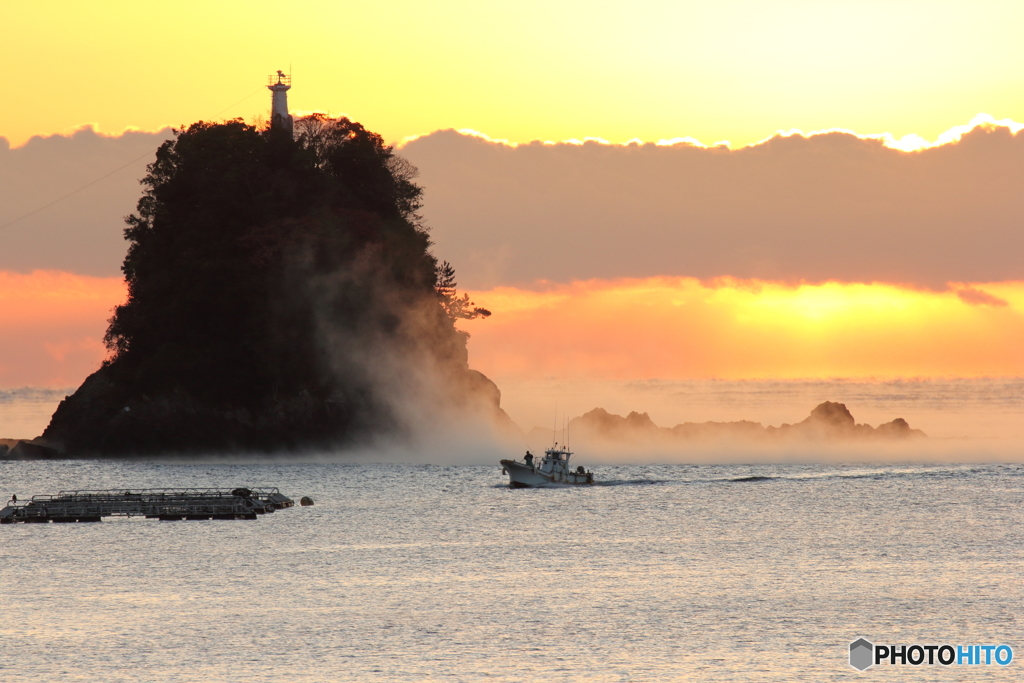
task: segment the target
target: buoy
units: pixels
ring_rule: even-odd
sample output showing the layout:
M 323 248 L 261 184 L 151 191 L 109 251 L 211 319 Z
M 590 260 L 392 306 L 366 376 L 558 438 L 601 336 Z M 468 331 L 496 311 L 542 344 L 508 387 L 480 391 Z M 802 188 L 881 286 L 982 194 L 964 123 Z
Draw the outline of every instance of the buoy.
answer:
M 314 505 L 314 501 L 309 496 L 303 496 L 300 500 L 300 506 L 310 506 Z

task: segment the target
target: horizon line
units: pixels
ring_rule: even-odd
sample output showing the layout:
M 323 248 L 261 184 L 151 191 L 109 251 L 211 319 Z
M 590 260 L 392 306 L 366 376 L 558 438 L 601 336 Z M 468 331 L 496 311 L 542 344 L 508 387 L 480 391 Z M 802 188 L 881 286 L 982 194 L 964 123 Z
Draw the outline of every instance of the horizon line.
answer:
M 975 115 L 968 123 L 955 125 L 942 132 L 933 141 L 913 132 L 897 138 L 892 132 L 860 133 L 848 128 L 834 127 L 805 131 L 799 128 L 779 129 L 770 135 L 750 143 L 733 146 L 730 140 L 721 140 L 708 144 L 691 136 L 680 136 L 650 140 L 634 137 L 619 143 L 597 136 L 572 137 L 560 140 L 545 140 L 538 138 L 527 141 L 514 141 L 507 138 L 494 137 L 485 132 L 472 128 L 438 128 L 430 132 L 410 135 L 390 144 L 398 151 L 415 141 L 442 132 L 453 131 L 464 136 L 477 138 L 489 143 L 513 148 L 535 145 L 553 146 L 562 145 L 582 146 L 588 144 L 616 147 L 645 146 L 672 147 L 681 145 L 706 149 L 719 149 L 734 151 L 760 146 L 778 138 L 800 137 L 807 138 L 838 133 L 852 136 L 861 140 L 881 142 L 883 147 L 907 153 L 918 152 L 959 142 L 963 136 L 977 128 L 1006 128 L 1014 135 L 1024 129 L 1024 124 L 1009 118 L 998 119 L 987 113 L 982 112 Z M 19 144 L 12 144 L 9 138 L 0 133 L 0 137 L 11 151 L 23 148 L 36 140 L 46 140 L 57 137 L 68 138 L 87 132 L 104 138 L 117 139 L 130 134 L 156 134 L 190 124 L 163 124 L 154 129 L 127 126 L 117 131 L 106 132 L 95 122 L 85 122 L 59 132 L 34 134 Z M 304 116 L 316 113 L 331 114 L 317 110 L 296 110 L 293 115 Z M 243 117 L 234 117 L 223 121 L 236 120 Z M 338 116 L 349 116 L 343 113 Z

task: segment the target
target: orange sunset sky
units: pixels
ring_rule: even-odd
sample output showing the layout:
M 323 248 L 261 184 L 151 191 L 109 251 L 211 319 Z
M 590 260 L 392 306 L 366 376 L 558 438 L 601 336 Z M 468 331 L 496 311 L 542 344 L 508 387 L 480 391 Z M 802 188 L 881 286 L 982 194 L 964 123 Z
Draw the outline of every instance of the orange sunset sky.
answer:
M 121 298 L 122 220 L 139 196 L 138 179 L 170 125 L 268 114 L 267 75 L 278 68 L 293 71 L 292 111 L 348 115 L 390 139 L 419 168 L 437 257 L 454 263 L 461 287 L 495 315 L 469 323 L 471 364 L 494 378 L 686 379 L 998 377 L 1024 376 L 1024 139 L 1023 4 L 1014 2 L 489 2 L 281 3 L 111 2 L 37 2 L 5 8 L 0 47 L 8 82 L 0 117 L 0 387 L 74 387 L 102 361 L 105 321 Z

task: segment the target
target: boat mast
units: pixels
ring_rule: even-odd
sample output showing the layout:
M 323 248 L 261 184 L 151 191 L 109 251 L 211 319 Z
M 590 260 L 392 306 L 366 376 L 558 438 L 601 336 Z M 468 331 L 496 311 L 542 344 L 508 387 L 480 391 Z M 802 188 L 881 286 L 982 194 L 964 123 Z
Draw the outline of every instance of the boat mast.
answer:
M 556 436 L 557 432 L 557 400 L 556 402 L 555 409 L 553 419 L 552 444 L 552 449 L 555 449 L 557 446 Z

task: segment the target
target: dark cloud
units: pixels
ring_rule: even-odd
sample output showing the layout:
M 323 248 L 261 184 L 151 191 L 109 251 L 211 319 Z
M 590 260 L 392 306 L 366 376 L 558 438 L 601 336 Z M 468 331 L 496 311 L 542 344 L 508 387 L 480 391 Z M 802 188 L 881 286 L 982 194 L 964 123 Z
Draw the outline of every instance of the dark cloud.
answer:
M 67 136 L 34 137 L 21 147 L 11 149 L 6 139 L 0 138 L 0 227 L 0 250 L 0 270 L 27 272 L 37 269 L 55 269 L 97 276 L 119 275 L 127 245 L 123 238 L 123 217 L 133 211 L 141 192 L 138 182 L 160 143 L 170 137 L 170 129 L 155 133 L 129 132 L 119 136 L 103 136 L 88 127 Z M 50 206 L 51 202 L 80 189 L 77 193 Z M 12 224 L 7 224 L 33 211 L 38 212 Z
M 555 280 L 669 275 L 804 280 L 881 281 L 944 289 L 947 282 L 981 282 L 1024 278 L 1024 134 L 992 126 L 975 128 L 958 142 L 910 154 L 885 147 L 881 141 L 843 133 L 781 137 L 738 150 L 680 145 L 531 144 L 514 147 L 451 131 L 440 131 L 408 143 L 401 152 L 419 168 L 437 252 L 458 266 L 460 284 L 472 288 Z
M 957 296 L 965 303 L 972 305 L 987 305 L 997 307 L 1004 307 L 1009 305 L 1007 301 L 982 290 L 968 287 L 957 291 Z
M 734 150 L 691 146 L 531 144 L 513 147 L 450 131 L 440 131 L 407 144 L 401 152 L 420 168 L 436 255 L 455 264 L 460 286 L 474 289 L 536 281 L 669 275 L 804 280 L 881 281 L 944 289 L 947 282 L 982 282 L 1024 278 L 1024 132 L 1014 135 L 1004 127 L 975 128 L 958 142 L 911 154 L 888 148 L 879 141 L 842 133 L 774 138 L 757 146 Z M 133 210 L 141 191 L 137 181 L 167 131 L 106 137 L 86 128 L 72 135 L 36 138 L 13 150 L 0 137 L 0 226 L 137 159 L 134 163 L 78 193 L 0 231 L 0 270 L 60 269 L 90 275 L 117 275 L 125 252 L 122 217 Z M 967 293 L 965 301 L 992 304 Z

